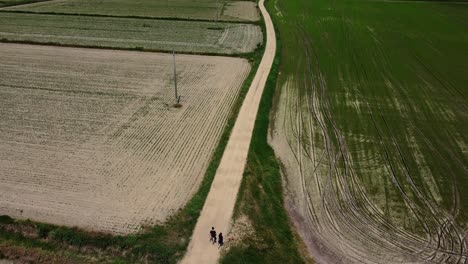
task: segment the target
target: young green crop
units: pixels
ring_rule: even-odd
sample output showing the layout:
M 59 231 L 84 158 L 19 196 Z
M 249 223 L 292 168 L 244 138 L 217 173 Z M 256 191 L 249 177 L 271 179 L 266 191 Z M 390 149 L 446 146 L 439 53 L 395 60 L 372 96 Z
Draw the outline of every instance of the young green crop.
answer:
M 317 0 L 274 1 L 272 14 L 278 23 L 283 47 L 276 120 L 272 128 L 278 132 L 272 142 L 286 168 L 287 180 L 296 200 L 294 204 L 302 204 L 297 211 L 311 228 L 303 231 L 310 245 L 317 243 L 327 249 L 320 254 L 345 256 L 349 261 L 385 261 L 392 257 L 404 259 L 410 255 L 419 258 L 428 257 L 439 241 L 442 246 L 453 243 L 454 248 L 444 248 L 452 256 L 457 256 L 464 242 L 458 238 L 468 224 L 468 196 L 464 194 L 468 188 L 467 162 L 468 125 L 467 121 L 468 43 L 468 9 L 465 3 L 394 1 L 365 1 L 355 0 L 335 1 Z M 426 237 L 431 237 L 429 249 L 425 249 Z M 444 232 L 438 238 L 436 232 Z
M 44 1 L 48 1 L 46 0 L 0 0 L 0 8 L 5 7 L 20 5 L 31 3 L 41 2 Z

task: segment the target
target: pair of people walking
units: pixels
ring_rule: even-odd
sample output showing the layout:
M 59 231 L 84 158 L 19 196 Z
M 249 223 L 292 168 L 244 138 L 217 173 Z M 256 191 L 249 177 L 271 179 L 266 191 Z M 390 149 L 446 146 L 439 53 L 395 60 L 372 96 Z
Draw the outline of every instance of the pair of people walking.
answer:
M 219 233 L 218 238 L 218 240 L 216 236 L 216 232 L 214 227 L 212 227 L 212 229 L 210 231 L 210 243 L 211 241 L 214 245 L 217 241 L 219 246 L 220 247 L 224 245 L 224 239 L 222 233 Z

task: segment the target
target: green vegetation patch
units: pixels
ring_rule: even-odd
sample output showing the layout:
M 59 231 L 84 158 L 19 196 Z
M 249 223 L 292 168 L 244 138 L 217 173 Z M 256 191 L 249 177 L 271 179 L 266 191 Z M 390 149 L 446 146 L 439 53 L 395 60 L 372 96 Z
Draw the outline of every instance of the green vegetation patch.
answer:
M 0 224 L 10 224 L 14 222 L 14 219 L 13 219 L 7 215 L 0 215 Z
M 228 54 L 239 54 L 253 52 L 258 44 L 262 42 L 262 34 L 259 26 L 248 24 L 236 24 L 190 21 L 177 21 L 146 19 L 56 15 L 29 14 L 0 12 L 0 39 L 4 41 L 23 42 L 77 46 L 163 51 L 173 51 L 192 53 Z
M 460 223 L 468 224 L 468 196 L 462 194 L 468 187 L 466 172 L 468 164 L 466 147 L 468 143 L 467 102 L 468 91 L 465 86 L 468 81 L 467 49 L 468 45 L 468 4 L 424 3 L 376 1 L 345 1 L 337 2 L 296 0 L 300 4 L 278 1 L 281 10 L 285 10 L 278 19 L 284 42 L 283 84 L 286 77 L 299 72 L 297 60 L 307 48 L 313 55 L 313 70 L 310 74 L 316 76 L 322 73 L 326 87 L 330 113 L 339 129 L 344 135 L 355 164 L 356 172 L 377 204 L 381 204 L 383 210 L 388 210 L 389 217 L 396 221 L 401 217 L 396 209 L 403 203 L 403 194 L 392 183 L 391 176 L 388 171 L 378 171 L 386 164 L 393 167 L 396 179 L 400 181 L 404 191 L 421 207 L 427 198 L 433 205 L 439 205 L 448 212 L 459 206 L 460 214 L 454 215 Z M 307 20 L 295 29 L 290 28 L 291 22 L 302 20 L 304 14 L 308 14 Z M 306 93 L 307 86 L 297 86 L 300 92 Z M 460 199 L 460 204 L 454 203 L 454 195 Z M 387 191 L 384 182 L 390 182 Z M 390 196 L 381 197 L 384 192 Z
M 275 123 L 286 132 L 277 137 L 286 137 L 291 146 L 282 156 L 294 170 L 300 167 L 302 173 L 290 173 L 286 178 L 294 183 L 291 197 L 298 200 L 297 205 L 310 229 L 310 233 L 324 236 L 321 242 L 330 246 L 329 250 L 337 252 L 346 258 L 351 251 L 362 255 L 362 261 L 391 262 L 391 257 L 422 257 L 432 254 L 432 247 L 444 247 L 455 259 L 461 253 L 464 241 L 452 238 L 459 237 L 468 225 L 468 179 L 467 175 L 468 161 L 468 99 L 468 63 L 468 6 L 464 3 L 453 3 L 422 1 L 367 1 L 355 0 L 333 1 L 322 0 L 312 1 L 305 0 L 279 1 L 274 2 L 273 16 L 278 23 L 283 48 L 279 82 L 279 116 L 286 116 L 285 124 Z M 425 242 L 429 236 L 435 243 L 428 247 Z M 386 243 L 393 253 L 381 246 Z M 303 148 L 298 150 L 298 141 Z

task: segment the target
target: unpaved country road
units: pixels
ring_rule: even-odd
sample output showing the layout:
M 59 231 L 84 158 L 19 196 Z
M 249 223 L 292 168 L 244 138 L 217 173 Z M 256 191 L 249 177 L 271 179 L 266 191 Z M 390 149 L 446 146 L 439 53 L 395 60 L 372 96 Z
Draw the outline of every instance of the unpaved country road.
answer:
M 241 182 L 257 113 L 260 101 L 274 58 L 276 50 L 276 40 L 274 28 L 271 19 L 264 6 L 264 0 L 259 1 L 259 7 L 265 20 L 267 37 L 266 44 L 266 49 L 256 74 L 247 94 L 240 111 L 220 164 L 218 168 L 208 196 L 196 226 L 186 254 L 181 263 L 206 264 L 215 263 L 218 261 L 220 254 L 218 247 L 209 243 L 209 231 L 213 225 L 217 232 L 223 232 L 225 242 L 229 237 L 229 232 L 231 225 L 231 219 L 237 195 Z

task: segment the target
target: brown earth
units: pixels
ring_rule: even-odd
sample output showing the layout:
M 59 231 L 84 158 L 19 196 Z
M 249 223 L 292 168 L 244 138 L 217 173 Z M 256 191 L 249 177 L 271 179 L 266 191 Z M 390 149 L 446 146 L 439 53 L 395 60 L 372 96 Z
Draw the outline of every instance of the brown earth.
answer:
M 243 59 L 206 56 L 177 55 L 178 84 L 182 107 L 174 108 L 172 55 L 166 54 L 99 50 L 8 44 L 0 44 L 0 163 L 0 213 L 14 217 L 115 233 L 129 233 L 138 231 L 141 226 L 163 221 L 186 203 L 198 188 L 240 88 L 250 69 L 248 62 Z

